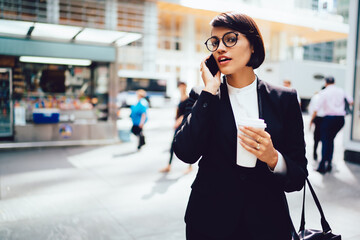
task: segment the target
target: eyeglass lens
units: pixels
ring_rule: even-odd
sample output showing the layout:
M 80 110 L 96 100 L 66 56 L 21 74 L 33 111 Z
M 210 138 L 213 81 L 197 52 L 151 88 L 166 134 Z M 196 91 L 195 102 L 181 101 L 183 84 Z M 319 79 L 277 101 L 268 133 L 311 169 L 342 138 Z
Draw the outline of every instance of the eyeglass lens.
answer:
M 237 34 L 233 32 L 229 32 L 223 35 L 222 40 L 224 44 L 226 47 L 230 47 L 234 46 L 237 42 Z M 217 37 L 214 36 L 210 38 L 205 43 L 209 51 L 216 51 L 220 43 L 220 39 Z

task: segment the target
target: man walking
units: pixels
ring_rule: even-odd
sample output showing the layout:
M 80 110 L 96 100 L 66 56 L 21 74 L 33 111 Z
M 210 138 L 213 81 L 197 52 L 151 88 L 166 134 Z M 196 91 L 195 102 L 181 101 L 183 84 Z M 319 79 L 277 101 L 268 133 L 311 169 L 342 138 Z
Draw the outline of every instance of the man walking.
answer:
M 149 108 L 149 104 L 147 100 L 146 99 L 147 94 L 145 90 L 141 89 L 140 89 L 136 91 L 136 93 L 138 101 L 136 105 L 131 106 L 131 114 L 130 116 L 132 120 L 133 124 L 132 129 L 131 127 L 131 132 L 138 137 L 139 141 L 138 142 L 138 149 L 139 151 L 144 144 L 145 146 L 145 137 L 143 133 L 143 128 L 145 124 L 147 121 L 147 109 Z
M 314 130 L 313 137 L 314 141 L 313 154 L 313 159 L 316 161 L 318 158 L 317 151 L 318 145 L 321 140 L 321 133 L 320 131 L 321 127 L 321 123 L 323 119 L 324 114 L 322 109 L 318 109 L 317 113 L 314 119 L 311 121 L 310 128 L 310 130 L 313 122 L 314 126 Z M 312 116 L 314 111 L 314 105 L 315 107 L 318 103 L 319 97 L 319 91 L 315 93 L 311 98 L 308 109 L 310 116 Z M 324 86 L 322 89 L 323 89 L 326 87 Z
M 343 90 L 335 85 L 335 79 L 332 77 L 325 77 L 325 84 L 326 88 L 319 93 L 319 98 L 317 103 L 314 107 L 314 111 L 312 115 L 311 124 L 313 122 L 318 112 L 322 111 L 324 115 L 321 126 L 320 130 L 321 134 L 322 150 L 322 158 L 317 169 L 317 171 L 323 174 L 332 170 L 332 162 L 334 147 L 334 140 L 337 134 L 342 128 L 344 126 L 345 106 L 345 98 L 350 104 L 354 103 L 351 97 L 346 96 Z

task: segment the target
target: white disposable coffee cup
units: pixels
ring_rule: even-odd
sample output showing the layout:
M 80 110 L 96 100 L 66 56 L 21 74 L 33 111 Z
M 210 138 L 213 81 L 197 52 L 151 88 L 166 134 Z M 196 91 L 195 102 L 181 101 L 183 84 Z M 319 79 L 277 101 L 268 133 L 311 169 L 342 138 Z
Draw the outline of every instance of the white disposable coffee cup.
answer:
M 252 168 L 256 166 L 257 157 L 253 154 L 247 151 L 240 143 L 240 139 L 237 139 L 237 165 L 244 167 Z M 238 134 L 245 134 L 239 130 L 240 125 L 241 126 L 250 126 L 256 128 L 258 128 L 264 130 L 267 126 L 263 119 L 245 118 L 241 118 L 243 119 L 238 119 L 237 124 L 238 130 Z

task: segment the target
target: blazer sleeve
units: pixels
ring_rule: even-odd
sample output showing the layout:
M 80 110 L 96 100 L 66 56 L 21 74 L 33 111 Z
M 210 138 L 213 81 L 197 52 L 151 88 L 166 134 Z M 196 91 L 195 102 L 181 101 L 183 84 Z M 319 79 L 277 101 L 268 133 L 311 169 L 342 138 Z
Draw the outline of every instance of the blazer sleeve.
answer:
M 211 117 L 214 111 L 214 105 L 218 97 L 217 95 L 213 95 L 208 92 L 193 88 L 190 93 L 187 102 L 186 109 L 182 123 L 179 128 L 178 128 L 174 137 L 173 148 L 177 157 L 183 161 L 191 164 L 196 162 L 203 154 L 207 145 L 207 140 L 210 132 L 211 124 Z
M 283 148 L 278 150 L 283 156 L 287 166 L 287 173 L 284 175 L 278 175 L 281 179 L 284 189 L 284 191 L 288 192 L 297 191 L 301 190 L 305 183 L 305 180 L 308 175 L 307 168 L 307 161 L 305 152 L 304 129 L 303 120 L 301 110 L 297 99 L 297 95 L 295 90 L 286 95 L 281 101 L 286 104 L 284 113 L 285 121 L 283 132 L 284 139 L 283 140 Z

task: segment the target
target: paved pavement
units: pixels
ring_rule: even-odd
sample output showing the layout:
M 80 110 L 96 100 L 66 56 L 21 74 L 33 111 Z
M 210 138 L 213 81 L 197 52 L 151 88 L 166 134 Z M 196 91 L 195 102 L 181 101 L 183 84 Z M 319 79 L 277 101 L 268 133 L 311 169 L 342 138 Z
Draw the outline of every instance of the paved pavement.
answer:
M 166 166 L 169 155 L 168 151 L 173 132 L 172 127 L 175 112 L 173 108 L 151 110 L 148 124 L 146 128 L 147 144 L 140 152 L 136 151 L 136 139 L 131 135 L 131 141 L 107 146 L 42 148 L 0 151 L 0 239 L 23 240 L 66 240 L 185 240 L 183 217 L 192 182 L 195 176 L 197 167 L 190 174 L 184 174 L 187 165 L 174 158 L 172 171 L 167 174 L 159 173 L 159 169 Z M 327 218 L 334 232 L 342 234 L 344 240 L 360 240 L 359 222 L 360 218 L 360 165 L 343 162 L 342 132 L 337 136 L 334 156 L 334 169 L 331 174 L 321 175 L 313 170 L 317 164 L 311 159 L 312 145 L 311 132 L 308 131 L 309 116 L 304 116 L 309 164 L 310 178 L 321 202 Z M 289 205 L 295 225 L 299 226 L 302 192 L 288 194 Z M 307 212 L 307 227 L 320 228 L 320 219 L 312 201 L 308 197 Z M 118 122 L 119 129 L 129 129 L 128 110 L 122 112 L 123 119 Z

